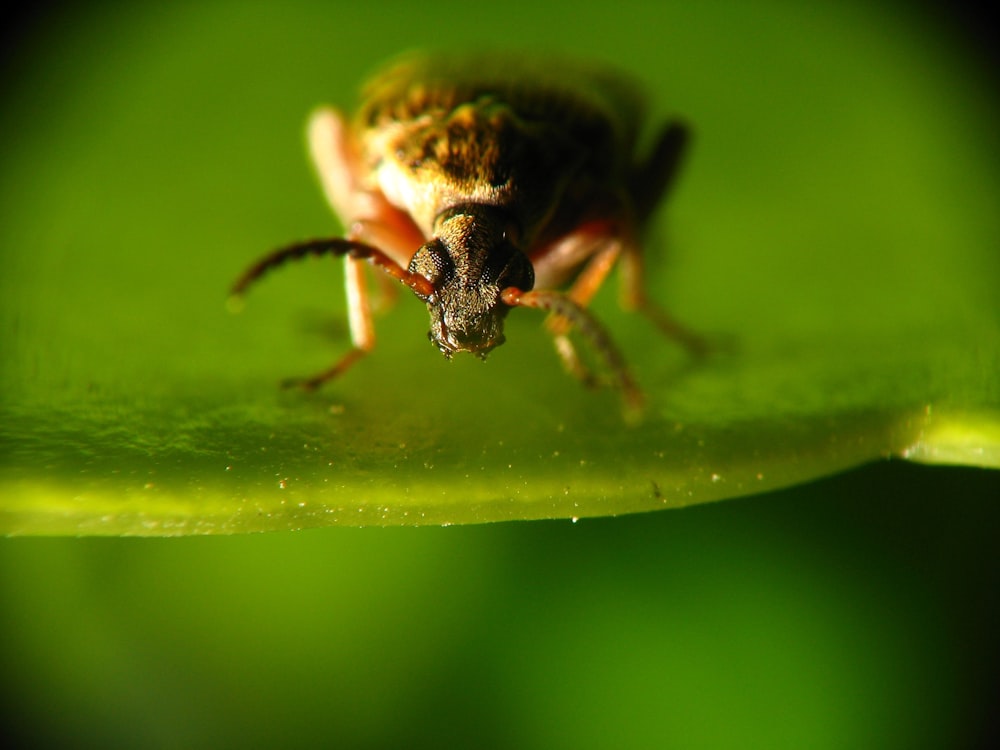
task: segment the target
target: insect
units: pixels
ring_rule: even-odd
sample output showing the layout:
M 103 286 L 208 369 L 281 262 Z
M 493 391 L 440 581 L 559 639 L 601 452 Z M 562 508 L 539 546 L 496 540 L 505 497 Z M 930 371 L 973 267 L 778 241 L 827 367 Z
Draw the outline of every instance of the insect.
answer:
M 492 58 L 450 58 L 411 54 L 390 65 L 363 88 L 362 104 L 352 121 L 330 107 L 316 110 L 307 125 L 310 152 L 327 200 L 346 228 L 346 237 L 303 241 L 269 253 L 247 269 L 231 289 L 237 297 L 268 271 L 296 258 L 327 255 L 344 257 L 352 348 L 329 368 L 311 377 L 285 382 L 312 389 L 338 376 L 374 347 L 375 337 L 366 273 L 366 262 L 403 284 L 425 303 L 430 315 L 429 338 L 447 359 L 461 351 L 484 357 L 504 341 L 504 321 L 511 308 L 522 307 L 548 311 L 547 325 L 566 370 L 588 384 L 598 382 L 569 337 L 574 329 L 598 356 L 630 406 L 638 406 L 642 396 L 616 344 L 586 307 L 614 267 L 620 265 L 624 307 L 640 311 L 668 335 L 697 352 L 702 343 L 646 297 L 642 283 L 641 231 L 673 180 L 687 139 L 686 127 L 675 121 L 662 126 L 647 154 L 638 153 L 644 102 L 631 80 L 599 68 Z

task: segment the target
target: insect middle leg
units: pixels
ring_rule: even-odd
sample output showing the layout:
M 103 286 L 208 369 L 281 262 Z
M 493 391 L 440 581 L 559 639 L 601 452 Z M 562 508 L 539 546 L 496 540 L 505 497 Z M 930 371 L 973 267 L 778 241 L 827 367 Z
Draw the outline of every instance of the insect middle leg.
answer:
M 625 251 L 621 260 L 621 305 L 627 310 L 638 312 L 652 322 L 663 334 L 679 343 L 693 356 L 702 357 L 709 353 L 709 344 L 703 337 L 675 319 L 671 314 L 648 298 L 643 281 L 643 260 L 637 247 L 629 246 Z

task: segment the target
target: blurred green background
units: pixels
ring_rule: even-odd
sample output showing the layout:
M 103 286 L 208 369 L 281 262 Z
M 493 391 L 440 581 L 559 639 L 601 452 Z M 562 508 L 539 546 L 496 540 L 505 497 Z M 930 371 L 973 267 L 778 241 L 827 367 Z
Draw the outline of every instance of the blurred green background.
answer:
M 650 84 L 658 113 L 682 112 L 695 122 L 698 140 L 671 214 L 675 251 L 666 269 L 672 306 L 712 331 L 747 322 L 768 354 L 800 364 L 784 343 L 823 334 L 913 377 L 878 384 L 888 415 L 905 414 L 923 398 L 996 408 L 995 350 L 971 345 L 997 328 L 996 102 L 991 83 L 954 29 L 904 5 L 756 3 L 532 5 L 216 3 L 169 6 L 56 6 L 9 55 L 0 123 L 0 287 L 4 315 L 0 445 L 9 482 L 17 465 L 114 487 L 172 481 L 196 496 L 218 463 L 220 434 L 238 456 L 260 444 L 218 424 L 228 415 L 238 425 L 306 434 L 299 401 L 272 395 L 274 379 L 324 364 L 328 309 L 343 305 L 329 277 L 302 269 L 274 278 L 239 319 L 215 320 L 230 277 L 258 252 L 298 237 L 337 231 L 309 175 L 300 138 L 305 112 L 323 100 L 349 107 L 358 81 L 379 62 L 402 49 L 429 44 L 553 50 L 613 61 Z M 997 682 L 998 472 L 885 464 L 747 500 L 613 519 L 417 529 L 331 529 L 249 536 L 169 539 L 0 539 L 0 666 L 5 724 L 25 745 L 176 746 L 505 747 L 937 747 L 985 744 Z M 495 435 L 532 423 L 532 403 L 545 430 L 565 418 L 552 398 L 569 390 L 529 324 L 508 359 L 490 360 L 490 378 L 514 378 L 536 356 L 546 374 L 496 395 Z M 440 364 L 425 355 L 423 312 L 410 306 L 383 324 L 369 384 L 393 383 L 401 356 L 424 378 Z M 845 372 L 830 376 L 822 359 L 811 376 L 825 382 L 818 422 L 861 424 Z M 733 374 L 723 369 L 678 397 L 660 396 L 663 413 L 706 419 Z M 824 278 L 852 278 L 860 250 L 836 244 L 853 239 L 886 249 L 845 296 Z M 429 449 L 462 410 L 446 411 L 409 450 L 446 468 L 454 456 Z M 627 352 L 642 348 L 649 331 L 627 329 L 608 307 Z M 888 448 L 823 454 L 829 471 Z M 882 333 L 903 321 L 915 327 L 896 349 L 884 349 Z M 669 372 L 681 357 L 643 353 L 644 371 Z M 953 249 L 960 261 L 948 268 L 923 252 L 929 244 Z M 738 405 L 752 422 L 761 412 L 751 380 Z M 906 307 L 898 318 L 871 315 L 881 296 Z M 794 441 L 799 392 L 786 392 L 786 420 Z M 455 362 L 446 384 L 479 377 L 471 364 Z M 742 252 L 715 258 L 712 252 L 746 234 Z M 398 420 L 361 435 L 386 444 Z M 557 481 L 585 475 L 583 467 L 556 464 Z M 779 320 L 775 294 L 801 315 Z M 247 480 L 277 484 L 268 464 Z M 811 465 L 806 451 L 785 453 L 787 462 Z M 876 413 L 877 437 L 896 423 Z M 57 496 L 69 512 L 87 497 Z M 783 273 L 804 283 L 774 290 Z M 159 477 L 138 473 L 154 455 Z M 121 444 L 134 451 L 124 460 L 107 449 Z M 788 255 L 796 247 L 821 247 L 816 255 Z M 256 415 L 245 405 L 272 393 Z M 762 237 L 787 248 L 768 255 Z M 743 289 L 766 301 L 748 308 Z M 404 387 L 385 403 L 407 404 Z
M 682 510 L 624 517 L 441 528 L 335 529 L 247 536 L 136 540 L 9 539 L 0 544 L 3 638 L 0 645 L 8 718 L 37 745 L 132 747 L 690 747 L 942 748 L 978 746 L 995 706 L 998 658 L 997 482 L 973 471 L 886 464 L 785 492 Z

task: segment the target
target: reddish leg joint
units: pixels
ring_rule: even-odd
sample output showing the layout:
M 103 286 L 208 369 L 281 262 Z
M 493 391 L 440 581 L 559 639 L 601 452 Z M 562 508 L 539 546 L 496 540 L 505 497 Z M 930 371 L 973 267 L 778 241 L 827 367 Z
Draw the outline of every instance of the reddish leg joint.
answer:
M 601 325 L 589 312 L 563 293 L 543 290 L 525 292 L 512 286 L 501 291 L 501 299 L 506 305 L 533 308 L 556 314 L 567 321 L 581 333 L 609 367 L 630 408 L 639 411 L 643 400 L 641 392 L 629 373 L 623 357 L 617 347 Z M 573 352 L 569 360 L 562 352 L 568 342 L 564 336 L 556 336 L 557 348 L 571 373 L 578 377 L 587 372 Z M 584 376 L 584 383 L 590 379 Z

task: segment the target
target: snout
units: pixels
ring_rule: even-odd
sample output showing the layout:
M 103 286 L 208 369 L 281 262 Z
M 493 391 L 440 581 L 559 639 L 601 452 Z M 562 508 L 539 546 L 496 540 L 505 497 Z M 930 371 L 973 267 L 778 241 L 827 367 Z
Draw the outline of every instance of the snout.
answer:
M 505 341 L 505 337 L 501 332 L 488 336 L 484 336 L 477 332 L 456 331 L 451 329 L 441 332 L 441 336 L 436 336 L 433 330 L 429 332 L 428 337 L 439 349 L 444 356 L 450 359 L 456 352 L 467 352 L 484 359 L 488 353 Z

